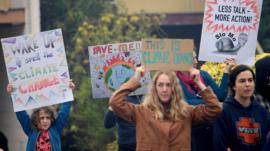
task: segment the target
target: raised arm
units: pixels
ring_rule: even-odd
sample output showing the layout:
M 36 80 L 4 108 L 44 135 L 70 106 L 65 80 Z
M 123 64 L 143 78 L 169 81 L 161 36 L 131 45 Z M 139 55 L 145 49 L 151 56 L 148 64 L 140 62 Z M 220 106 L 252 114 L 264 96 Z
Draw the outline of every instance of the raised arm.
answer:
M 221 81 L 220 85 L 217 85 L 217 84 L 213 78 L 205 71 L 201 71 L 204 76 L 205 83 L 206 85 L 211 87 L 216 95 L 217 95 L 218 99 L 223 102 L 227 96 L 228 94 L 228 87 L 229 73 L 232 67 L 236 65 L 236 63 L 235 59 L 231 58 L 226 58 L 224 62 L 224 72 Z
M 222 77 L 221 83 L 219 86 L 216 82 L 211 76 L 210 74 L 205 71 L 201 71 L 201 72 L 204 76 L 204 81 L 207 86 L 211 87 L 214 92 L 218 98 L 219 100 L 223 102 L 227 96 L 228 92 L 228 81 L 229 75 L 228 73 L 224 73 Z
M 108 129 L 114 127 L 116 124 L 116 117 L 115 113 L 114 113 L 112 108 L 111 108 L 109 105 L 108 110 L 105 114 L 104 119 L 104 127 Z
M 20 124 L 21 125 L 24 132 L 27 136 L 31 133 L 32 129 L 31 128 L 31 121 L 29 117 L 29 116 L 26 111 L 18 111 L 20 112 L 16 112 L 16 116 Z
M 206 121 L 210 121 L 213 120 L 218 117 L 218 116 L 222 110 L 222 105 L 218 100 L 216 96 L 210 87 L 205 88 L 207 89 L 202 90 L 200 94 L 201 94 L 202 98 L 205 102 L 205 104 L 198 105 L 194 107 L 193 112 L 193 122 L 196 124 L 202 123 Z
M 68 102 L 62 103 L 59 112 L 58 110 L 58 115 L 54 123 L 58 131 L 61 132 L 68 120 L 70 112 L 71 104 L 72 106 L 72 101 L 70 101 Z M 72 81 L 71 79 L 69 82 L 69 88 L 73 90 L 75 89 L 75 85 Z
M 117 91 L 114 92 L 110 99 L 109 104 L 113 109 L 116 114 L 126 120 L 130 122 L 135 122 L 135 108 L 136 108 L 134 104 L 128 102 L 128 94 L 132 92 L 137 89 L 140 85 L 139 81 L 143 75 L 144 71 L 144 68 L 142 67 L 137 67 L 134 75 L 131 79 L 122 85 L 120 87 Z
M 31 131 L 32 131 L 31 126 L 30 118 L 26 111 L 18 111 L 20 112 L 16 112 L 16 116 L 19 122 L 23 129 L 23 130 L 26 135 L 29 135 Z M 10 93 L 13 91 L 13 87 L 12 84 L 8 84 L 6 88 L 6 90 L 9 94 Z
M 196 123 L 200 123 L 211 120 L 215 119 L 218 116 L 222 109 L 221 102 L 220 104 L 216 96 L 213 92 L 211 88 L 207 88 L 203 82 L 201 81 L 200 74 L 197 70 L 193 70 L 195 71 L 190 71 L 190 74 L 198 86 L 201 91 L 200 94 L 202 96 L 202 100 L 206 101 L 205 102 L 205 104 L 199 105 L 195 107 L 194 108 L 192 113 L 193 117 L 193 121 Z

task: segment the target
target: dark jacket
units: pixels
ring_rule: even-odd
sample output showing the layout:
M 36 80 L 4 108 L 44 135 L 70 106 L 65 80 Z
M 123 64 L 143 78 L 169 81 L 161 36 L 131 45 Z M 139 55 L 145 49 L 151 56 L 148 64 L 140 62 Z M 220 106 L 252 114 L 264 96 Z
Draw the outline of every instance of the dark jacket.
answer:
M 113 112 L 111 111 L 107 111 L 105 115 L 104 122 L 104 127 L 109 129 L 117 125 L 118 131 L 118 144 L 130 144 L 135 145 L 136 143 L 136 130 L 135 132 L 136 127 L 135 127 L 134 123 L 131 123 L 122 118 L 118 116 Z M 139 104 L 142 98 L 142 96 L 129 96 L 128 98 L 128 102 L 135 104 Z
M 67 122 L 69 115 L 72 102 L 66 102 L 62 104 L 57 116 L 56 120 L 52 124 L 48 130 L 50 139 L 50 142 L 52 147 L 52 151 L 61 151 L 61 137 L 62 131 L 64 127 Z M 35 151 L 36 147 L 36 142 L 38 137 L 40 133 L 40 131 L 36 129 L 32 129 L 31 126 L 31 122 L 29 116 L 26 112 L 27 111 L 19 111 L 21 112 L 16 112 L 17 119 L 18 119 L 23 129 L 23 130 L 28 137 L 27 148 L 26 146 L 26 151 Z
M 266 141 L 266 137 L 268 132 L 270 128 L 269 112 L 260 105 L 257 102 L 253 97 L 250 106 L 244 107 L 239 103 L 232 97 L 228 97 L 225 101 L 223 105 L 223 111 L 219 118 L 215 121 L 214 126 L 214 151 L 225 151 L 229 147 L 233 151 L 261 151 Z
M 264 151 L 269 151 L 270 149 L 270 138 L 268 138 L 263 150 Z

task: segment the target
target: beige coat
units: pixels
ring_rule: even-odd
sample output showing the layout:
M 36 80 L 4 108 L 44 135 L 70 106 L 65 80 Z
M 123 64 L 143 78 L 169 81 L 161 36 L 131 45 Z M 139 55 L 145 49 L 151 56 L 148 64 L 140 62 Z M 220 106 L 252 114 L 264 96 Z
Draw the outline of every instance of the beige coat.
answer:
M 190 111 L 191 115 L 189 117 L 176 122 L 167 120 L 163 121 L 157 120 L 154 118 L 153 113 L 142 105 L 135 105 L 128 102 L 127 99 L 128 94 L 136 89 L 140 86 L 139 82 L 134 78 L 132 78 L 126 83 L 121 86 L 113 95 L 110 100 L 110 105 L 114 110 L 117 115 L 127 120 L 136 124 L 136 137 L 137 145 L 136 150 L 139 151 L 191 151 L 191 130 L 192 122 L 201 123 L 205 121 L 212 120 L 216 118 L 220 113 L 222 108 L 212 90 L 208 88 L 201 92 L 202 98 L 206 101 L 205 105 L 192 106 L 188 106 L 188 110 Z

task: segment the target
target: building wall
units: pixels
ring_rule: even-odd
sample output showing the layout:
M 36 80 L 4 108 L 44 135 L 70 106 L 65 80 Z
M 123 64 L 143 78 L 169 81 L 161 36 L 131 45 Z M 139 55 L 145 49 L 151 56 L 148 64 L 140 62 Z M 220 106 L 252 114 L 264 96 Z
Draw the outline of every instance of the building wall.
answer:
M 0 61 L 0 71 L 1 69 L 0 76 L 1 81 L 0 90 L 0 120 L 1 118 L 0 131 L 1 131 L 7 136 L 9 144 L 9 150 L 12 151 L 21 151 L 25 150 L 25 146 L 27 139 L 21 128 L 18 121 L 17 120 L 14 112 L 10 95 L 6 92 L 6 86 L 8 83 L 6 70 L 4 60 L 2 48 L 1 46 Z M 0 25 L 0 38 L 12 36 L 17 35 L 22 33 L 24 29 L 24 25 L 14 26 L 6 26 Z
M 201 34 L 202 24 L 205 0 L 117 0 L 117 4 L 125 5 L 129 13 L 134 13 L 138 12 L 143 11 L 148 14 L 158 14 L 162 13 L 167 15 L 160 25 L 160 29 L 154 32 L 159 38 L 175 38 L 186 39 L 186 38 L 194 40 L 194 44 L 197 52 L 199 47 Z
M 142 10 L 143 10 L 148 13 L 202 13 L 204 9 L 204 0 L 118 0 L 116 1 L 124 3 L 128 9 L 129 13 L 139 12 Z
M 9 149 L 11 151 L 25 151 L 27 140 L 27 138 L 22 129 L 14 113 L 13 108 L 12 101 L 10 95 L 6 93 L 6 86 L 8 83 L 7 75 L 5 65 L 3 53 L 1 45 L 0 52 L 0 83 L 1 81 L 0 90 L 0 120 L 1 118 L 0 126 L 0 130 L 7 136 Z M 13 11 L 20 10 L 24 9 L 25 15 L 24 22 L 17 23 L 16 21 L 8 23 L 9 22 L 0 23 L 0 38 L 4 38 L 13 36 L 17 36 L 25 34 L 30 34 L 35 33 L 40 31 L 39 0 L 9 0 L 11 1 L 5 0 L 5 5 L 0 6 L 5 12 L 0 12 L 1 13 L 8 13 L 8 11 Z M 1 22 L 1 17 L 0 20 Z

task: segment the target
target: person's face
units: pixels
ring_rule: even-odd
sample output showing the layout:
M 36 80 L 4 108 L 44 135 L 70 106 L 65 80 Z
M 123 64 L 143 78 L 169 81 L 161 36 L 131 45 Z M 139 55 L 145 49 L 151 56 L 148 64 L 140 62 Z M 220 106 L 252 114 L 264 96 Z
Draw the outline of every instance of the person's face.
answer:
M 253 77 L 251 72 L 247 70 L 245 71 L 244 71 L 237 75 L 235 83 L 235 86 L 233 88 L 235 92 L 235 97 L 238 98 L 250 98 L 253 94 L 254 90 L 254 86 L 255 86 Z
M 193 52 L 193 67 L 196 68 L 197 68 L 198 61 L 196 57 L 197 57 L 195 52 Z
M 159 99 L 162 103 L 168 103 L 170 101 L 172 93 L 172 88 L 171 84 L 172 85 L 169 78 L 166 74 L 161 74 L 158 78 L 156 84 L 156 88 Z
M 40 110 L 39 114 L 39 118 L 38 129 L 43 130 L 48 130 L 51 125 L 51 119 L 50 115 L 43 110 Z

